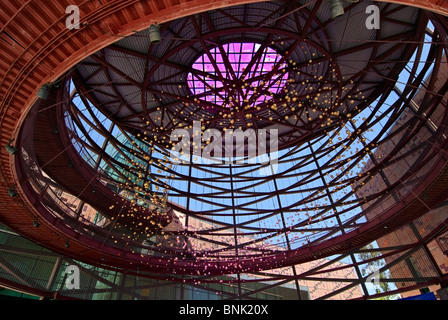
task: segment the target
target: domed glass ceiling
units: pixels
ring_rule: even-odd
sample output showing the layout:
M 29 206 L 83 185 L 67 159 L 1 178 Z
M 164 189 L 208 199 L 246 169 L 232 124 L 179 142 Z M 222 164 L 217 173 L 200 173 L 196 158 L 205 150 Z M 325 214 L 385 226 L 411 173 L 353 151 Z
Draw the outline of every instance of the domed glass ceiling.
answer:
M 97 172 L 102 182 L 135 206 L 174 212 L 175 221 L 155 229 L 140 228 L 135 211 L 126 212 L 128 226 L 121 225 L 116 216 L 102 215 L 116 221 L 117 230 L 110 234 L 118 244 L 132 241 L 133 250 L 141 253 L 141 262 L 151 265 L 153 256 L 162 257 L 160 264 L 178 265 L 179 273 L 206 266 L 210 272 L 225 273 L 234 270 L 255 271 L 295 262 L 296 257 L 307 250 L 313 254 L 321 254 L 317 247 L 363 230 L 370 231 L 368 214 L 374 216 L 393 208 L 399 200 L 411 194 L 415 184 L 422 183 L 437 158 L 430 150 L 442 141 L 429 141 L 428 137 L 441 133 L 440 123 L 408 102 L 421 88 L 415 81 L 430 74 L 432 63 L 423 64 L 419 61 L 433 61 L 431 36 L 421 32 L 429 21 L 418 9 L 400 6 L 382 6 L 385 21 L 380 32 L 365 29 L 364 19 L 365 5 L 361 2 L 350 7 L 351 18 L 330 19 L 328 4 L 322 4 L 315 12 L 305 8 L 298 11 L 280 1 L 239 6 L 181 19 L 161 25 L 162 43 L 149 45 L 146 33 L 141 32 L 121 40 L 86 59 L 67 75 L 65 86 L 67 101 L 61 104 L 68 136 L 84 162 Z M 234 139 L 227 143 L 223 135 L 238 135 L 246 152 L 239 157 L 223 153 L 220 163 L 204 163 L 194 151 L 206 149 L 209 142 L 203 135 L 208 131 L 221 133 L 212 140 L 227 150 L 238 146 Z M 189 144 L 181 161 L 173 161 L 172 151 L 180 140 Z M 268 142 L 272 143 L 253 159 L 248 150 Z M 373 179 L 379 179 L 377 190 L 367 190 L 366 184 Z

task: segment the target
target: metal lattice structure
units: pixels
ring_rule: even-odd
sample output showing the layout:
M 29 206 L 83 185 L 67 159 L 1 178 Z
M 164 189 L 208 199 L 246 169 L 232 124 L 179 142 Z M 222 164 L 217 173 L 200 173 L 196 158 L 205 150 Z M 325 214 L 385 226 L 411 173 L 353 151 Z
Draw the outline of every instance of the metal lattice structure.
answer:
M 406 283 L 401 289 L 387 289 L 380 296 L 439 283 L 444 275 L 428 253 L 427 245 L 442 232 L 447 218 L 443 209 L 431 230 L 415 232 L 415 222 L 442 208 L 446 192 L 447 79 L 444 72 L 448 25 L 445 18 L 420 8 L 380 2 L 381 29 L 366 28 L 366 1 L 347 4 L 344 15 L 333 19 L 328 1 L 299 2 L 272 1 L 248 3 L 189 14 L 160 24 L 161 42 L 149 43 L 147 28 L 126 36 L 116 36 L 117 41 L 90 54 L 59 75 L 49 88 L 47 98 L 37 98 L 24 118 L 15 141 L 14 167 L 20 199 L 32 213 L 27 219 L 40 222 L 40 227 L 17 231 L 45 247 L 86 264 L 175 285 L 185 283 L 201 290 L 214 291 L 229 298 L 257 298 L 257 294 L 294 284 L 294 298 L 360 298 L 370 295 L 366 283 L 365 265 L 384 260 L 381 271 L 383 283 Z M 378 247 L 367 246 L 406 226 L 414 230 L 409 242 Z M 413 257 L 417 255 L 427 258 L 426 273 L 394 276 L 394 268 L 405 262 L 414 271 Z M 312 283 L 333 282 L 333 288 L 311 297 Z M 84 24 L 85 34 L 99 32 L 93 25 Z M 224 140 L 228 132 L 244 140 Z M 95 219 L 88 219 L 86 211 L 96 212 Z M 5 218 L 4 223 L 16 231 L 15 225 Z M 59 241 L 49 241 L 49 233 L 54 233 Z M 236 283 L 236 291 L 222 286 Z M 259 134 L 268 133 L 264 141 Z

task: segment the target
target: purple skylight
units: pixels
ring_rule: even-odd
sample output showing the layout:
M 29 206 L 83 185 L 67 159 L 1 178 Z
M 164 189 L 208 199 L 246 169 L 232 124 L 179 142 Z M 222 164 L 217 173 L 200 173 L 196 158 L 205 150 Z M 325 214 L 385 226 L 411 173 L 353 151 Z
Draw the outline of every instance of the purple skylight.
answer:
M 228 108 L 239 107 L 253 107 L 271 99 L 273 94 L 279 93 L 286 84 L 289 76 L 286 70 L 287 64 L 282 60 L 282 56 L 270 47 L 264 47 L 256 43 L 230 43 L 212 49 L 200 56 L 192 66 L 192 70 L 188 75 L 188 84 L 192 93 L 197 99 Z

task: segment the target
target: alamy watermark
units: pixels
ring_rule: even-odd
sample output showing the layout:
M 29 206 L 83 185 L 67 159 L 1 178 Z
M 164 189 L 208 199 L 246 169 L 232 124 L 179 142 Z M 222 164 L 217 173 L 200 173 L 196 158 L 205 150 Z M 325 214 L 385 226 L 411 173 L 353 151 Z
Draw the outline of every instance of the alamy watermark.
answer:
M 211 128 L 205 130 L 200 121 L 194 121 L 191 130 L 182 128 L 178 128 L 172 131 L 170 137 L 170 141 L 174 144 L 170 152 L 171 160 L 172 164 L 189 163 L 216 164 L 233 164 L 237 165 L 250 164 L 262 164 L 259 173 L 263 175 L 268 175 L 276 173 L 278 168 L 278 129 L 273 128 L 269 129 L 228 129 L 221 131 L 217 129 Z
M 68 16 L 66 19 L 65 24 L 67 29 L 79 29 L 80 27 L 80 14 L 79 7 L 75 5 L 70 5 L 66 7 L 66 14 L 68 14 Z
M 370 275 L 366 278 L 366 282 L 368 283 L 372 283 L 375 287 L 379 288 L 380 286 L 380 271 L 379 267 L 372 265 L 371 265 L 367 267 L 365 271 L 365 272 Z
M 366 20 L 365 23 L 366 28 L 370 30 L 375 29 L 380 29 L 380 10 L 378 6 L 374 5 L 370 5 L 366 7 L 366 14 L 370 14 L 369 15 Z
M 65 280 L 65 285 L 66 289 L 71 290 L 76 289 L 80 289 L 80 274 L 79 267 L 74 265 L 68 265 L 65 270 L 66 277 Z
M 380 29 L 380 8 L 376 5 L 370 5 L 366 7 L 365 13 L 369 15 L 366 19 L 365 24 L 366 28 L 370 30 L 375 29 Z M 65 22 L 67 29 L 80 29 L 80 11 L 78 6 L 74 5 L 70 5 L 66 7 L 66 14 L 68 15 Z

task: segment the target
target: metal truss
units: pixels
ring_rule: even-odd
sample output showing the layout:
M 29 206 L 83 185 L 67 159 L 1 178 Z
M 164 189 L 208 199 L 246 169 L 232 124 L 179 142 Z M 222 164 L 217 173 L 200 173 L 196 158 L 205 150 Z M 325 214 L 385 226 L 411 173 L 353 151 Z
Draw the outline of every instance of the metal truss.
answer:
M 444 231 L 445 219 L 425 236 L 418 232 L 406 243 L 366 247 L 425 216 L 446 200 L 447 148 L 446 77 L 439 77 L 446 65 L 446 20 L 417 8 L 381 3 L 382 30 L 365 30 L 365 2 L 351 3 L 342 19 L 329 18 L 329 5 L 322 0 L 307 8 L 289 0 L 246 4 L 204 12 L 161 24 L 161 43 L 149 44 L 146 31 L 126 37 L 94 53 L 65 73 L 51 90 L 49 100 L 38 100 L 25 120 L 15 146 L 21 150 L 15 159 L 15 167 L 23 200 L 34 210 L 35 217 L 49 229 L 45 231 L 26 230 L 39 244 L 86 264 L 82 271 L 108 288 L 87 288 L 83 295 L 120 291 L 123 296 L 143 298 L 145 289 L 167 286 L 184 297 L 186 287 L 228 298 L 256 298 L 272 291 L 272 298 L 288 296 L 291 283 L 296 299 L 376 298 L 442 282 L 443 275 L 426 245 Z M 218 164 L 205 162 L 201 150 L 207 150 L 207 141 L 195 138 L 195 123 L 199 123 L 201 134 L 208 130 L 258 132 L 265 130 L 278 133 L 277 152 L 259 154 L 251 163 L 249 138 L 241 159 L 231 155 Z M 379 282 L 405 285 L 372 294 L 365 273 L 366 266 L 381 262 Z M 395 274 L 395 267 L 410 268 L 415 255 L 423 255 L 428 262 L 427 274 Z M 177 132 L 189 133 L 187 154 L 174 164 L 172 151 Z M 96 268 L 125 272 L 134 286 L 102 279 Z M 3 261 L 2 268 L 13 278 L 25 280 L 19 270 Z M 51 231 L 70 246 L 46 242 Z M 95 222 L 88 219 L 85 210 L 96 212 Z M 223 150 L 236 147 L 233 142 Z

